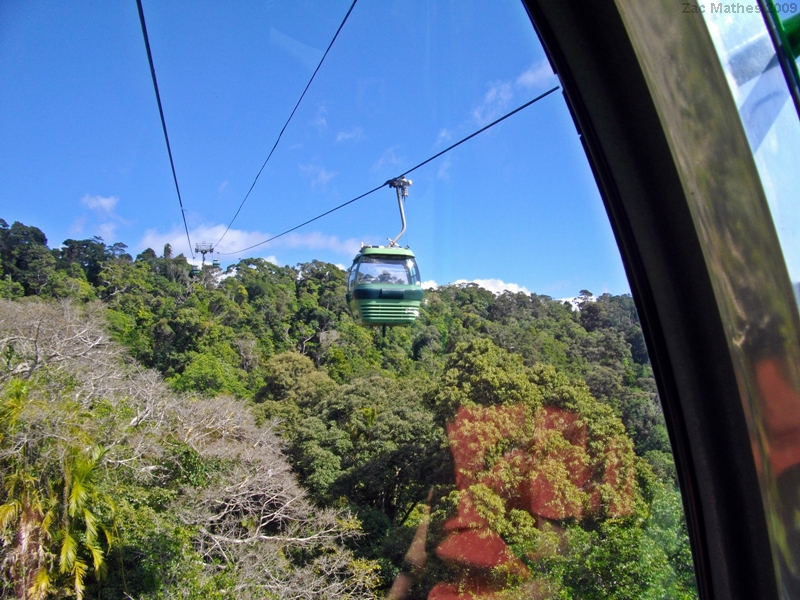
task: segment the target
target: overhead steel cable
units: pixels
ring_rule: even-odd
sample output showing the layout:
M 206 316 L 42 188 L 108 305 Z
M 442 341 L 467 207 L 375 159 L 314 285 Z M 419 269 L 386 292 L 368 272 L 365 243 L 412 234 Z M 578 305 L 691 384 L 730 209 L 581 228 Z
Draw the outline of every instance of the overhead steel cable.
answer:
M 156 74 L 147 32 L 144 14 L 141 0 L 136 0 L 144 40 L 154 89 L 158 106 L 164 136 L 167 148 L 174 182 L 178 198 L 187 239 L 189 246 L 189 252 L 194 260 L 194 255 L 191 242 L 185 215 L 185 211 L 179 186 L 169 139 L 157 81 Z
M 404 172 L 398 176 L 386 182 L 384 185 L 388 185 L 390 181 L 402 178 L 446 153 L 467 141 L 517 113 L 540 100 L 559 89 L 559 86 L 556 86 L 506 114 L 443 150 Z
M 238 254 L 265 244 L 281 237 L 334 212 L 371 194 L 386 186 L 384 183 L 360 195 L 321 214 L 279 234 L 245 248 L 232 252 L 219 252 L 220 255 L 229 255 Z
M 275 142 L 266 159 L 262 165 L 248 191 L 230 222 L 222 235 L 216 243 L 215 246 L 220 243 L 230 229 L 255 186 L 261 174 L 269 161 L 281 139 L 288 125 L 292 119 L 321 66 L 355 6 L 357 0 L 353 0 L 351 5 L 330 42 L 322 57 L 294 107 L 279 133 Z
M 441 151 L 404 172 L 400 175 L 385 182 L 358 196 L 283 232 L 250 246 L 231 252 L 221 252 L 218 254 L 228 256 L 238 254 L 265 244 L 277 239 L 361 199 L 387 186 L 392 182 L 409 174 L 485 131 L 558 90 L 560 86 L 556 86 L 513 110 Z

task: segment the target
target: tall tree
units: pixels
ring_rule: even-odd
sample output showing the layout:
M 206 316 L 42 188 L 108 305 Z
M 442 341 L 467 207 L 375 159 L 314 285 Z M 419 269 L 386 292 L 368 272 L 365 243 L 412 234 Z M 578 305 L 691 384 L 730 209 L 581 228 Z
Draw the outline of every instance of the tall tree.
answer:
M 103 262 L 114 256 L 107 249 L 102 237 L 95 236 L 91 239 L 78 240 L 68 239 L 63 242 L 62 248 L 55 250 L 58 260 L 58 266 L 65 269 L 72 264 L 78 264 L 85 272 L 87 280 L 96 287 L 99 283 L 99 277 Z

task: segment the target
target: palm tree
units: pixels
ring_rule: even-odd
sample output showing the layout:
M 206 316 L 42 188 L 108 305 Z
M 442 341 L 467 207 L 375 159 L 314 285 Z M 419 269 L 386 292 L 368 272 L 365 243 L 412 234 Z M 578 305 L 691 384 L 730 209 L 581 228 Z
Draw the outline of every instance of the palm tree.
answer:
M 51 567 L 55 557 L 49 550 L 53 538 L 52 529 L 58 499 L 39 486 L 37 477 L 18 464 L 16 469 L 5 477 L 6 502 L 0 506 L 0 532 L 7 550 L 3 562 L 4 570 L 8 573 L 17 598 L 28 600 L 37 600 L 44 597 L 52 587 Z
M 70 590 L 79 600 L 83 598 L 86 576 L 92 572 L 98 579 L 104 576 L 106 569 L 105 556 L 117 539 L 114 517 L 114 504 L 109 495 L 100 490 L 99 480 L 104 452 L 99 446 L 77 447 L 78 439 L 35 439 L 26 433 L 25 408 L 31 404 L 30 384 L 16 381 L 8 386 L 0 403 L 0 467 L 5 493 L 0 509 L 0 536 L 2 540 L 2 570 L 17 598 L 25 600 L 43 600 L 53 592 Z M 51 450 L 58 445 L 57 452 L 42 452 L 45 445 Z
M 96 578 L 102 578 L 106 571 L 105 554 L 117 540 L 116 529 L 114 525 L 114 504 L 109 495 L 101 491 L 97 483 L 99 468 L 104 452 L 100 447 L 95 447 L 86 452 L 72 452 L 64 462 L 63 503 L 61 510 L 61 527 L 57 536 L 60 548 L 58 565 L 60 574 L 67 576 L 78 600 L 82 599 L 85 587 L 84 580 L 90 569 L 90 560 Z
M 30 599 L 43 597 L 50 587 L 49 566 L 54 558 L 49 549 L 52 539 L 52 529 L 57 501 L 51 491 L 42 486 L 39 474 L 27 458 L 27 443 L 18 443 L 18 434 L 22 428 L 21 416 L 28 400 L 29 384 L 16 380 L 9 384 L 0 407 L 0 447 L 3 451 L 2 467 L 5 502 L 0 505 L 0 534 L 4 548 L 2 566 L 17 598 Z

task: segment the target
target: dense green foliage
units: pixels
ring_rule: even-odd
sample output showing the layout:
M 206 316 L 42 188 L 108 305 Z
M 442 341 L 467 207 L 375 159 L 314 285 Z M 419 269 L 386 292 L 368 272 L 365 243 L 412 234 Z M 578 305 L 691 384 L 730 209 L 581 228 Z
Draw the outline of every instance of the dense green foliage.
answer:
M 43 527 L 48 511 L 77 531 L 75 556 L 87 565 L 83 587 L 103 598 L 225 597 L 286 597 L 289 592 L 270 592 L 252 571 L 266 568 L 284 582 L 309 581 L 312 562 L 326 559 L 325 578 L 358 578 L 361 586 L 318 597 L 354 597 L 369 593 L 374 572 L 384 590 L 393 584 L 434 489 L 431 506 L 430 565 L 412 592 L 421 596 L 449 574 L 432 556 L 438 529 L 458 502 L 446 426 L 460 406 L 526 405 L 532 412 L 545 405 L 573 411 L 588 423 L 590 442 L 616 436 L 635 450 L 635 490 L 631 511 L 559 520 L 548 531 L 508 508 L 492 512 L 492 525 L 536 577 L 538 593 L 560 598 L 695 598 L 691 561 L 667 435 L 632 298 L 582 291 L 577 306 L 535 294 L 492 293 L 473 284 L 447 286 L 427 291 L 420 319 L 411 327 L 389 329 L 385 334 L 355 325 L 344 303 L 345 272 L 319 260 L 285 268 L 260 259 L 245 259 L 222 272 L 209 266 L 194 278 L 184 257 L 147 250 L 133 259 L 122 244 L 106 245 L 100 239 L 68 241 L 52 251 L 38 228 L 0 220 L 0 297 L 31 306 L 28 296 L 95 306 L 115 339 L 137 363 L 160 373 L 170 390 L 159 392 L 174 405 L 146 451 L 139 452 L 142 426 L 132 394 L 103 391 L 77 411 L 70 408 L 73 387 L 86 385 L 77 375 L 65 380 L 60 371 L 25 372 L 13 343 L 2 348 L 7 368 L 0 389 L 7 404 L 24 396 L 33 416 L 39 398 L 47 398 L 48 410 L 72 412 L 70 430 L 83 435 L 34 449 L 38 454 L 10 455 L 11 431 L 35 421 L 2 421 L 3 507 L 19 496 L 39 494 L 41 507 L 32 512 L 47 543 L 53 586 L 76 588 L 75 568 L 59 570 L 57 556 L 65 535 Z M 254 566 L 252 553 L 231 551 L 219 540 L 297 536 L 277 522 L 261 530 L 246 513 L 226 514 L 212 499 L 249 469 L 284 473 L 291 488 L 290 467 L 307 494 L 302 516 L 307 531 L 333 531 L 313 547 L 282 545 L 269 561 Z M 224 397 L 246 437 L 221 432 L 199 442 L 178 426 L 192 398 Z M 110 535 L 86 535 L 93 517 L 67 519 L 52 498 L 67 491 L 77 464 L 87 472 L 87 510 Z M 274 427 L 282 442 L 270 438 L 270 465 L 244 453 L 242 439 L 260 439 Z M 3 568 L 14 569 L 15 535 L 20 529 L 9 520 L 4 526 Z M 41 486 L 23 494 L 18 473 L 36 473 Z M 188 516 L 195 513 L 209 519 L 203 523 Z
M 105 334 L 101 306 L 44 303 L 33 300 L 22 302 L 0 301 L 0 348 L 6 360 L 0 369 L 0 470 L 4 487 L 0 500 L 2 596 L 31 599 L 68 597 L 115 598 L 285 598 L 372 597 L 376 565 L 353 555 L 344 544 L 358 534 L 359 525 L 346 510 L 318 508 L 309 503 L 285 459 L 282 444 L 271 427 L 260 427 L 241 401 L 224 397 L 178 396 L 168 390 L 156 373 L 126 362 L 124 352 Z

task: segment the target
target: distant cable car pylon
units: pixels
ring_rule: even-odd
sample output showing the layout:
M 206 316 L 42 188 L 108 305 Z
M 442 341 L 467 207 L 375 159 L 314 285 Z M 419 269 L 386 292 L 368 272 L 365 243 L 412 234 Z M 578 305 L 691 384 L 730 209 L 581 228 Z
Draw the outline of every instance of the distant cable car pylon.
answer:
M 197 242 L 194 249 L 195 253 L 202 254 L 202 269 L 205 265 L 205 258 L 206 254 L 214 252 L 214 248 L 212 243 L 204 242 Z M 192 275 L 198 275 L 201 270 L 196 267 L 192 267 Z
M 214 252 L 214 248 L 212 243 L 202 242 L 197 242 L 195 245 L 195 252 L 202 255 L 202 263 L 204 264 L 206 254 Z

